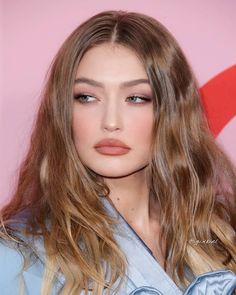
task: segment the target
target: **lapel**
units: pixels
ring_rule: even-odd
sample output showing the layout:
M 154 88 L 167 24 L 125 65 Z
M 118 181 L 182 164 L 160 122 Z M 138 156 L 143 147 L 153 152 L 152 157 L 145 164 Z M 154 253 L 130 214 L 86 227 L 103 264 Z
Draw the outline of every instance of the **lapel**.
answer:
M 29 290 L 41 290 L 42 280 L 45 268 L 46 260 L 46 252 L 45 250 L 43 237 L 39 236 L 35 237 L 32 237 L 20 235 L 19 238 L 24 241 L 27 245 L 27 249 L 25 255 L 30 255 L 32 260 L 30 265 L 25 272 L 24 270 L 23 274 L 25 284 Z M 53 289 L 53 294 L 57 294 L 56 290 L 61 288 L 64 284 L 65 279 L 63 275 L 60 273 L 56 272 L 56 280 Z
M 110 215 L 118 221 L 117 227 L 115 231 L 115 238 L 125 255 L 127 259 L 128 263 L 128 268 L 127 273 L 128 279 L 132 281 L 136 288 L 140 288 L 144 286 L 149 287 L 147 286 L 154 287 L 159 294 L 172 295 L 180 295 L 183 293 L 179 288 L 150 253 L 134 232 L 107 199 L 103 198 L 103 202 L 106 208 Z

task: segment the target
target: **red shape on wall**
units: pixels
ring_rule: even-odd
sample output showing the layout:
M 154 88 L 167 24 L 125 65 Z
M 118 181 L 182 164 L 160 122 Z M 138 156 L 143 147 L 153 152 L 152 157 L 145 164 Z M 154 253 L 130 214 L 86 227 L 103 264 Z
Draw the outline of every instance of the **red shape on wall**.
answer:
M 216 137 L 224 127 L 236 114 L 236 65 L 234 65 L 219 74 L 213 78 L 199 89 L 202 97 L 203 105 L 205 109 L 207 116 L 210 129 Z

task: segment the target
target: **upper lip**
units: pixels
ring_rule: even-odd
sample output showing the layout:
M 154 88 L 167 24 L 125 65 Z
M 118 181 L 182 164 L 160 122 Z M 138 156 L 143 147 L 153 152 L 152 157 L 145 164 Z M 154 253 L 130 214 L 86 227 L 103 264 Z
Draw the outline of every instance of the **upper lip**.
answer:
M 95 148 L 98 147 L 110 146 L 113 147 L 120 147 L 128 149 L 130 149 L 130 147 L 126 145 L 126 144 L 121 141 L 117 139 L 109 138 L 107 138 L 102 140 L 97 143 L 96 142 Z

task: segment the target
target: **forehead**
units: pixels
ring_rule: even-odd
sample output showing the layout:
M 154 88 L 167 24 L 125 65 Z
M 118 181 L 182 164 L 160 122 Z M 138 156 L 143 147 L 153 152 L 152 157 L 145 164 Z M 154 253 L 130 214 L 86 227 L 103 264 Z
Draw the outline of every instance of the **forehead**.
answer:
M 147 75 L 145 71 L 144 67 L 136 53 L 130 49 L 124 46 L 117 44 L 105 43 L 94 47 L 87 51 L 81 60 L 78 67 L 76 77 L 77 78 L 86 76 L 87 77 L 99 80 L 107 80 L 107 81 L 116 79 L 117 80 L 125 81 L 125 80 L 146 78 L 147 80 Z

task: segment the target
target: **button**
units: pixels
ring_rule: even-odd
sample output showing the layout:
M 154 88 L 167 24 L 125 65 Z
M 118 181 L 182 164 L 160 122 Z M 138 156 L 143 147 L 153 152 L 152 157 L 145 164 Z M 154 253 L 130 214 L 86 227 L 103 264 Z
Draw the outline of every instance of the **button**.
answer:
M 163 295 L 163 293 L 152 287 L 144 286 L 142 286 L 132 291 L 129 295 Z

